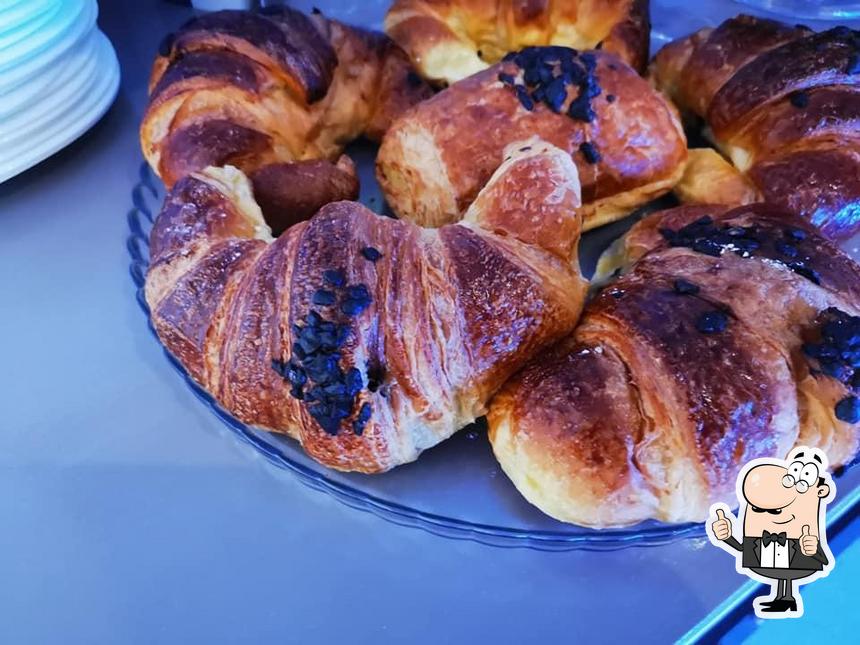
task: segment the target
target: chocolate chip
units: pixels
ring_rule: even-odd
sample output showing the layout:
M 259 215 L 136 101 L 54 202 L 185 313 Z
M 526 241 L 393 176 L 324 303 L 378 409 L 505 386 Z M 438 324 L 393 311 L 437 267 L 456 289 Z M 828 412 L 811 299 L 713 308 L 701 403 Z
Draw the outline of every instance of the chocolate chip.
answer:
M 596 146 L 591 142 L 583 142 L 579 147 L 580 152 L 582 153 L 586 161 L 590 164 L 597 164 L 602 158 Z
M 372 262 L 376 262 L 382 257 L 382 253 L 375 248 L 371 247 L 366 247 L 361 250 L 362 255 L 368 260 Z
M 290 395 L 294 398 L 298 400 L 304 400 L 304 392 L 300 386 L 293 386 L 290 390 Z
M 358 414 L 353 422 L 353 429 L 356 435 L 361 435 L 372 415 L 372 405 L 366 401 L 361 407 Z
M 724 331 L 728 324 L 728 316 L 722 311 L 716 310 L 703 313 L 696 321 L 696 327 L 699 332 L 707 334 L 718 333 Z
M 798 255 L 798 249 L 794 246 L 788 243 L 781 241 L 777 241 L 774 246 L 779 253 L 788 257 L 793 258 Z
M 282 377 L 284 376 L 285 364 L 281 360 L 276 358 L 271 358 L 271 368 Z
M 301 360 L 305 358 L 307 354 L 298 343 L 293 343 L 292 348 L 292 354 Z
M 376 392 L 382 384 L 385 378 L 385 369 L 379 365 L 368 366 L 367 371 L 367 389 L 372 392 Z
M 567 98 L 569 87 L 576 86 L 579 91 L 568 107 L 567 114 L 572 118 L 591 122 L 596 116 L 590 103 L 591 99 L 599 95 L 602 91 L 595 76 L 596 62 L 595 54 L 585 53 L 580 54 L 576 50 L 558 46 L 546 46 L 542 47 L 528 47 L 518 52 L 506 55 L 503 61 L 514 61 L 522 71 L 523 85 L 515 85 L 512 75 L 499 73 L 499 80 L 515 89 L 518 99 L 525 109 L 531 110 L 536 102 L 542 102 L 555 112 L 560 113 Z
M 342 269 L 330 269 L 323 272 L 324 281 L 329 284 L 336 287 L 342 287 L 345 283 L 345 275 Z
M 284 373 L 285 378 L 293 385 L 301 387 L 307 383 L 307 376 L 303 369 L 299 366 L 293 365 L 289 365 Z
M 340 308 L 343 313 L 349 316 L 356 316 L 365 310 L 371 303 L 369 296 L 366 298 L 351 296 L 349 296 L 341 302 Z
M 694 242 L 691 248 L 695 251 L 703 254 L 715 257 L 720 257 L 722 253 L 722 247 L 717 243 L 709 239 L 699 239 Z
M 789 100 L 792 106 L 802 109 L 807 107 L 809 102 L 809 97 L 807 93 L 800 91 L 792 93 L 789 97 Z
M 524 109 L 531 112 L 534 108 L 534 102 L 531 98 L 526 90 L 523 86 L 517 86 L 516 89 L 517 97 Z
M 800 275 L 818 285 L 821 284 L 820 274 L 815 270 L 807 266 L 800 262 L 791 262 L 786 265 L 794 272 Z
M 607 94 L 606 98 L 607 102 L 612 103 L 614 103 L 616 100 L 616 96 L 612 94 Z
M 363 379 L 360 370 L 352 366 L 346 373 L 344 381 L 347 393 L 354 395 L 358 393 L 363 388 Z
M 312 300 L 313 304 L 321 306 L 329 306 L 334 304 L 336 300 L 335 294 L 331 291 L 320 289 L 313 294 Z
M 838 419 L 844 422 L 853 424 L 860 421 L 860 400 L 855 396 L 847 396 L 838 402 L 835 407 L 835 414 Z
M 543 100 L 553 111 L 557 113 L 561 112 L 564 103 L 567 97 L 567 90 L 563 78 L 559 77 L 549 82 L 546 86 L 543 94 L 544 96 Z
M 853 376 L 854 372 L 853 368 L 840 362 L 834 361 L 821 361 L 820 364 L 821 372 L 824 374 L 842 382 L 848 381 Z
M 682 295 L 694 295 L 699 293 L 700 287 L 697 285 L 684 279 L 676 279 L 673 283 L 673 288 L 676 293 Z
M 736 252 L 742 254 L 746 254 L 745 257 L 760 248 L 760 244 L 756 239 L 743 237 L 744 238 L 738 238 L 732 239 L 731 243 L 735 248 Z

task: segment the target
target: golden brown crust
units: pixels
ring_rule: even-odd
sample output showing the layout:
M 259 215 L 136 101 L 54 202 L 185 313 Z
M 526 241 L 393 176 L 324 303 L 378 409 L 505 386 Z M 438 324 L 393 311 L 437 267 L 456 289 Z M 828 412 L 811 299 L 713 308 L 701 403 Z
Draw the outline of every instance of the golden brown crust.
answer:
M 252 196 L 249 182 L 236 168 L 210 169 L 181 179 L 172 190 L 153 228 L 146 294 L 155 327 L 163 343 L 227 411 L 246 423 L 290 434 L 318 461 L 337 469 L 379 472 L 413 459 L 486 411 L 486 402 L 499 386 L 533 354 L 551 345 L 573 328 L 584 300 L 585 288 L 574 253 L 580 230 L 579 189 L 575 167 L 565 152 L 535 141 L 532 151 L 513 151 L 488 185 L 489 197 L 477 200 L 462 222 L 433 231 L 374 214 L 356 202 L 340 201 L 325 206 L 310 220 L 296 224 L 272 242 Z M 534 226 L 556 224 L 559 238 L 544 248 L 531 244 Z M 500 222 L 492 211 L 507 193 L 518 198 L 520 210 Z
M 650 23 L 649 0 L 632 0 L 627 16 L 624 20 L 615 24 L 607 37 L 598 43 L 603 50 L 615 54 L 639 73 L 643 73 L 646 69 L 649 57 L 651 22 Z
M 852 460 L 860 448 L 860 426 L 836 418 L 836 405 L 852 391 L 809 358 L 803 343 L 820 342 L 822 320 L 833 307 L 854 317 L 860 313 L 860 268 L 804 220 L 769 206 L 754 204 L 732 209 L 722 205 L 685 206 L 647 216 L 633 227 L 615 252 L 617 265 L 628 272 L 607 287 L 588 305 L 574 334 L 555 350 L 536 358 L 510 381 L 490 405 L 490 439 L 504 469 L 528 499 L 558 519 L 599 526 L 627 524 L 653 517 L 671 521 L 702 520 L 714 500 L 731 494 L 738 471 L 748 459 L 758 456 L 782 456 L 797 442 L 825 448 L 834 466 Z M 551 416 L 535 410 L 543 396 L 550 402 Z M 722 253 L 695 240 L 722 240 Z M 720 311 L 715 320 L 702 315 Z M 693 226 L 698 233 L 683 234 Z
M 682 203 L 698 203 L 736 205 L 752 203 L 761 200 L 758 191 L 748 179 L 715 150 L 708 148 L 701 148 L 688 150 L 688 157 L 683 176 L 673 189 L 674 193 Z
M 836 28 L 819 34 L 805 33 L 804 37 L 798 37 L 778 47 L 760 53 L 740 68 L 723 84 L 710 102 L 707 118 L 716 138 L 726 140 L 732 137 L 733 129 L 739 126 L 754 110 L 796 91 L 834 85 L 853 85 L 859 83 L 857 75 L 848 72 L 857 50 L 858 35 L 847 28 Z
M 692 37 L 694 45 L 679 77 L 677 98 L 680 105 L 701 117 L 705 117 L 714 97 L 737 71 L 761 54 L 809 33 L 806 28 L 794 28 L 772 20 L 744 15 L 724 21 L 715 29 L 702 30 Z
M 860 215 L 860 148 L 853 148 L 847 145 L 831 147 L 826 144 L 820 147 L 811 145 L 807 148 L 791 151 L 784 155 L 761 161 L 750 169 L 749 176 L 760 187 L 764 200 L 803 216 L 819 227 L 828 238 L 836 240 L 848 238 L 858 230 Z
M 752 183 L 760 197 L 812 220 L 833 240 L 850 236 L 860 228 L 857 156 L 860 152 L 860 96 L 857 69 L 860 59 L 860 33 L 841 26 L 818 34 L 802 26 L 791 27 L 768 19 L 739 16 L 712 30 L 704 30 L 667 46 L 657 54 L 651 73 L 656 84 L 674 99 L 681 109 L 704 119 L 714 143 Z M 727 175 L 712 173 L 698 181 L 697 194 L 707 193 L 705 185 L 713 179 L 719 182 Z M 693 178 L 682 183 L 682 189 L 692 183 Z
M 141 145 L 148 162 L 169 187 L 188 174 L 210 166 L 234 165 L 259 178 L 265 215 L 279 228 L 302 213 L 312 214 L 313 210 L 296 208 L 296 197 L 290 205 L 284 189 L 275 190 L 270 180 L 277 175 L 310 177 L 311 171 L 319 171 L 310 181 L 314 190 L 303 201 L 323 204 L 322 198 L 355 196 L 349 178 L 335 172 L 330 163 L 304 164 L 289 172 L 284 164 L 314 160 L 336 161 L 346 143 L 362 135 L 379 140 L 393 118 L 432 93 L 429 86 L 416 75 L 404 54 L 387 36 L 325 19 L 320 15 L 309 17 L 284 6 L 264 15 L 240 11 L 214 12 L 194 19 L 169 38 L 153 68 L 150 99 L 140 130 Z M 330 191 L 320 187 L 330 179 L 335 184 Z
M 228 10 L 203 14 L 186 23 L 173 38 L 168 57 L 173 60 L 189 52 L 219 50 L 233 51 L 263 65 L 287 84 L 289 89 L 306 102 L 315 102 L 326 94 L 338 62 L 335 51 L 330 44 L 320 37 L 314 24 L 308 17 L 297 11 L 286 9 L 262 15 L 246 11 Z
M 602 46 L 641 72 L 647 63 L 650 32 L 648 0 L 579 0 L 568 2 L 552 2 L 544 0 L 395 0 L 385 17 L 385 30 L 406 52 L 423 76 L 436 84 L 449 85 L 498 62 L 505 54 L 529 46 L 558 45 L 580 49 L 591 49 Z
M 359 183 L 352 160 L 343 155 L 336 164 L 323 160 L 307 160 L 290 163 L 274 163 L 265 165 L 251 172 L 249 176 L 254 188 L 254 197 L 265 214 L 267 222 L 276 235 L 298 222 L 308 219 L 323 206 L 331 202 L 358 199 Z
M 625 365 L 612 350 L 601 344 L 586 344 L 571 339 L 516 374 L 493 400 L 489 415 L 489 437 L 504 470 L 527 499 L 558 520 L 593 525 L 625 524 L 655 514 L 657 496 L 650 490 L 637 466 L 637 453 L 645 428 L 635 387 L 630 383 Z M 576 506 L 565 502 L 570 499 L 581 500 Z
M 686 155 L 686 144 L 678 117 L 662 96 L 613 55 L 599 51 L 594 53 L 600 94 L 590 102 L 597 116 L 589 122 L 556 113 L 540 102 L 530 111 L 524 107 L 513 90 L 499 81 L 499 73 L 518 74 L 515 62 L 504 62 L 457 83 L 412 109 L 392 126 L 383 141 L 377 160 L 377 176 L 395 213 L 426 225 L 436 225 L 457 220 L 496 168 L 508 143 L 535 135 L 570 153 L 578 168 L 585 207 L 584 222 L 585 229 L 622 217 L 639 205 L 669 190 L 681 175 Z M 601 159 L 592 164 L 580 148 L 586 143 L 594 146 Z M 568 89 L 569 101 L 577 96 L 577 89 Z

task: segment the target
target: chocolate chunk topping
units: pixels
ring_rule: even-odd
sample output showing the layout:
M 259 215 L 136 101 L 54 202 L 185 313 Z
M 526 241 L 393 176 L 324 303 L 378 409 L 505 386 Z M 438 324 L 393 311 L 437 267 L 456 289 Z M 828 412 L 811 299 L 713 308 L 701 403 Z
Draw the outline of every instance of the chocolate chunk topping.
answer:
M 787 265 L 791 270 L 818 285 L 821 284 L 820 274 L 812 268 L 807 266 L 802 262 L 789 262 Z
M 670 245 L 676 247 L 686 247 L 703 254 L 718 257 L 727 251 L 731 251 L 745 258 L 753 257 L 766 244 L 770 244 L 770 251 L 764 249 L 763 255 L 775 259 L 797 274 L 817 284 L 821 282 L 820 274 L 807 264 L 812 260 L 809 256 L 802 254 L 797 245 L 806 238 L 806 232 L 796 228 L 788 228 L 783 231 L 784 239 L 777 239 L 772 236 L 760 239 L 759 234 L 754 227 L 737 226 L 724 224 L 718 227 L 709 216 L 704 216 L 676 231 L 668 228 L 660 228 L 659 232 Z
M 596 146 L 591 142 L 583 142 L 579 147 L 580 152 L 581 152 L 586 160 L 590 164 L 597 164 L 602 158 Z
M 361 407 L 357 416 L 353 423 L 353 429 L 356 435 L 360 436 L 363 432 L 367 423 L 370 419 L 372 414 L 372 408 L 369 402 L 365 402 Z
M 590 101 L 600 94 L 601 90 L 595 73 L 596 67 L 596 59 L 593 53 L 580 53 L 573 49 L 556 46 L 546 47 L 528 47 L 518 52 L 506 55 L 502 61 L 515 63 L 522 71 L 522 83 L 518 82 L 516 75 L 503 72 L 497 76 L 500 81 L 515 91 L 518 99 L 525 109 L 530 110 L 534 109 L 535 103 L 541 102 L 557 113 L 565 112 L 564 105 L 568 99 L 568 89 L 574 87 L 578 89 L 578 93 L 569 103 L 566 113 L 572 118 L 588 122 L 592 121 L 596 116 Z
M 323 276 L 324 281 L 331 286 L 340 287 L 344 286 L 346 279 L 343 270 L 336 270 L 331 269 L 324 271 Z
M 835 414 L 838 419 L 847 423 L 857 423 L 860 419 L 860 401 L 857 397 L 852 395 L 844 398 L 837 403 L 835 407 Z
M 850 315 L 833 306 L 821 312 L 811 333 L 817 337 L 817 342 L 808 342 L 803 344 L 802 349 L 812 367 L 820 373 L 843 383 L 847 388 L 856 392 L 860 389 L 860 317 Z M 856 396 L 848 396 L 837 403 L 834 410 L 838 419 L 849 423 L 860 422 L 860 404 Z
M 340 308 L 343 313 L 349 316 L 355 316 L 362 312 L 372 303 L 372 299 L 365 285 L 355 285 L 346 288 L 346 296 L 341 302 Z
M 313 304 L 324 306 L 329 306 L 335 303 L 336 299 L 334 292 L 320 289 L 313 294 L 312 300 Z
M 368 260 L 372 262 L 376 262 L 382 257 L 382 253 L 374 247 L 366 247 L 361 250 L 362 255 Z
M 534 109 L 534 103 L 532 99 L 529 95 L 527 91 L 521 86 L 517 86 L 516 89 L 517 97 L 521 104 L 526 110 L 531 111 Z
M 802 109 L 807 107 L 809 102 L 809 97 L 807 93 L 800 91 L 791 94 L 789 98 L 790 102 L 794 107 Z
M 345 371 L 340 365 L 341 355 L 340 351 L 350 335 L 350 326 L 327 319 L 317 311 L 310 309 L 303 324 L 292 324 L 293 345 L 291 358 L 286 362 L 274 357 L 271 362 L 272 369 L 291 384 L 290 395 L 306 404 L 309 413 L 326 433 L 336 436 L 343 421 L 352 416 L 366 381 L 358 367 L 350 367 Z M 316 306 L 328 307 L 340 300 L 340 311 L 348 315 L 355 315 L 368 307 L 372 300 L 368 288 L 364 284 L 345 286 L 345 272 L 341 269 L 328 269 L 322 275 L 323 279 L 332 289 L 317 289 L 310 300 Z M 371 414 L 370 404 L 365 403 L 356 411 L 352 427 L 356 434 L 362 434 Z M 373 377 L 368 373 L 368 389 L 371 389 Z M 366 250 L 377 251 L 368 246 Z
M 799 252 L 796 246 L 786 242 L 782 241 L 777 241 L 775 244 L 775 249 L 781 254 L 791 258 L 797 257 Z

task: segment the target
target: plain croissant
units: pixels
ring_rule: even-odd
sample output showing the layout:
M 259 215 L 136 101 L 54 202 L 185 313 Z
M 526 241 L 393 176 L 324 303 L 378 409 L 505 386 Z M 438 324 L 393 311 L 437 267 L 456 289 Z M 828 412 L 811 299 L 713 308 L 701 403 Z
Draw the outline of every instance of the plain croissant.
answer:
M 351 161 L 345 157 L 338 158 L 347 143 L 362 135 L 378 141 L 393 118 L 432 92 L 415 73 L 404 53 L 386 36 L 326 19 L 319 12 L 309 17 L 288 7 L 274 7 L 263 13 L 220 11 L 195 17 L 163 41 L 150 78 L 150 99 L 140 129 L 141 148 L 151 167 L 169 187 L 186 175 L 209 166 L 234 165 L 251 177 L 256 197 L 270 225 L 278 231 L 307 218 L 328 201 L 357 198 L 359 184 Z
M 492 402 L 489 418 L 492 447 L 506 473 L 527 499 L 559 520 L 594 526 L 626 525 L 650 518 L 674 521 L 703 521 L 712 502 L 732 497 L 738 471 L 750 458 L 785 455 L 796 443 L 822 448 L 834 466 L 849 462 L 860 446 L 860 401 L 854 393 L 860 383 L 860 267 L 803 220 L 773 207 L 758 204 L 731 209 L 725 206 L 685 206 L 649 216 L 633 227 L 601 260 L 601 273 L 632 266 L 629 272 L 607 286 L 589 303 L 573 335 L 548 353 L 537 357 L 505 386 Z
M 860 32 L 840 26 L 817 34 L 802 25 L 792 26 L 762 18 L 741 15 L 713 28 L 705 28 L 664 47 L 656 56 L 651 71 L 657 86 L 667 92 L 682 111 L 706 126 L 705 132 L 731 163 L 710 150 L 691 150 L 691 165 L 676 190 L 683 200 L 705 203 L 744 203 L 760 199 L 807 218 L 832 239 L 847 237 L 860 228 Z
M 239 420 L 296 437 L 313 458 L 335 469 L 379 472 L 409 461 L 485 413 L 490 396 L 532 355 L 570 333 L 580 313 L 586 286 L 579 272 L 576 250 L 580 233 L 580 190 L 576 169 L 567 153 L 536 140 L 517 143 L 459 223 L 432 230 L 377 215 L 355 202 L 330 203 L 309 221 L 298 223 L 273 241 L 243 173 L 233 168 L 208 168 L 176 182 L 151 233 L 151 263 L 146 282 L 146 297 L 158 337 L 196 380 Z
M 647 64 L 649 47 L 650 27 L 648 0 L 569 0 L 562 2 L 504 0 L 395 0 L 385 17 L 385 30 L 408 54 L 422 75 L 437 84 L 449 84 L 482 70 L 497 62 L 507 53 L 531 46 L 557 45 L 581 49 L 601 48 L 615 54 L 641 73 Z

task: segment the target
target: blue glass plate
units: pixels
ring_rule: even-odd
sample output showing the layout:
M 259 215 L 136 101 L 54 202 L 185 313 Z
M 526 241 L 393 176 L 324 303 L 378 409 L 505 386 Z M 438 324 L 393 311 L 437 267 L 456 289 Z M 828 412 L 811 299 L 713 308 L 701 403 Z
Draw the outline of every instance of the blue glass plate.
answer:
M 632 545 L 657 544 L 683 537 L 704 536 L 701 524 L 669 525 L 652 521 L 621 529 L 598 530 L 561 523 L 545 515 L 523 498 L 501 470 L 493 455 L 482 423 L 469 426 L 438 446 L 423 453 L 419 460 L 380 475 L 342 473 L 325 468 L 308 457 L 297 442 L 287 437 L 243 424 L 220 407 L 209 394 L 193 381 L 175 358 L 165 351 L 167 356 L 194 392 L 226 425 L 233 433 L 254 448 L 272 463 L 293 473 L 305 484 L 328 493 L 348 506 L 368 511 L 398 524 L 418 527 L 443 536 L 467 539 L 500 546 L 522 546 L 540 549 L 617 548 Z M 128 216 L 130 231 L 127 244 L 131 257 L 130 271 L 137 288 L 137 299 L 148 320 L 149 312 L 144 296 L 143 286 L 148 263 L 148 242 L 151 225 L 160 208 L 164 192 L 160 182 L 143 163 L 139 180 L 132 190 L 133 206 Z M 359 169 L 362 185 L 361 201 L 378 212 L 384 209 L 384 201 L 372 173 L 375 148 L 366 144 L 357 144 L 348 150 Z M 629 220 L 585 235 L 582 252 L 585 269 L 590 272 L 601 250 L 631 224 Z

